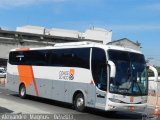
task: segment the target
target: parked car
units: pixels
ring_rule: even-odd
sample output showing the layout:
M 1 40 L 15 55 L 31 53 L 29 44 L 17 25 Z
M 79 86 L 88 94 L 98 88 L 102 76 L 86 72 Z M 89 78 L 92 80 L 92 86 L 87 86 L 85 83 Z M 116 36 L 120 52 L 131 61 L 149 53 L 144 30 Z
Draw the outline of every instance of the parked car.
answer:
M 1 67 L 0 68 L 0 76 L 1 78 L 4 77 L 2 78 L 6 77 L 6 72 L 5 68 Z

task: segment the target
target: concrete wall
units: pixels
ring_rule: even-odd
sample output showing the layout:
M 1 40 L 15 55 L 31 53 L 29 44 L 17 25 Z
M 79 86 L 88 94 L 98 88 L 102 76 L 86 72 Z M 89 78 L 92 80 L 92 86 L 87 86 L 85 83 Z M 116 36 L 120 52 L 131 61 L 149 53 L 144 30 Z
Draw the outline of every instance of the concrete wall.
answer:
M 57 28 L 47 29 L 43 27 L 38 26 L 34 26 L 26 25 L 28 26 L 17 27 L 16 31 L 19 32 L 29 33 L 45 35 L 55 36 L 64 37 L 77 38 L 77 41 L 79 37 L 80 38 L 91 40 L 94 42 L 99 42 L 104 44 L 108 44 L 106 43 L 111 42 L 112 38 L 112 31 L 109 31 L 105 29 L 101 28 L 95 28 L 95 27 L 88 29 L 83 33 L 84 32 L 75 31 L 77 30 L 61 29 Z
M 0 44 L 0 58 L 8 59 L 9 51 L 14 48 L 17 48 L 17 45 L 4 44 Z
M 25 48 L 32 48 L 43 47 L 47 45 L 39 45 L 37 44 L 39 43 L 35 44 L 30 45 L 32 44 L 26 44 L 22 45 L 18 44 L 9 44 L 5 43 L 7 44 L 3 43 L 0 43 L 0 58 L 7 59 L 8 59 L 9 55 L 9 51 L 12 49 L 24 47 Z
M 112 41 L 112 31 L 108 31 L 104 29 L 98 28 L 93 28 L 95 29 L 90 29 L 86 30 L 86 31 L 83 35 L 83 36 L 85 39 L 89 39 L 93 40 L 100 41 L 104 44 L 106 44 Z
M 34 26 L 28 26 L 30 25 L 27 26 L 17 27 L 16 30 L 18 32 L 30 33 L 39 34 L 44 34 L 45 32 L 45 28 L 44 27 Z
M 131 42 L 126 39 L 127 40 L 123 39 L 125 40 L 121 40 L 114 42 L 108 43 L 111 45 L 115 45 L 124 47 L 129 48 L 140 51 L 140 46 L 137 45 L 132 42 Z
M 72 30 L 69 30 L 61 29 L 54 28 L 50 30 L 49 33 L 51 35 L 55 36 L 68 37 L 75 38 L 79 38 L 79 36 L 80 32 Z

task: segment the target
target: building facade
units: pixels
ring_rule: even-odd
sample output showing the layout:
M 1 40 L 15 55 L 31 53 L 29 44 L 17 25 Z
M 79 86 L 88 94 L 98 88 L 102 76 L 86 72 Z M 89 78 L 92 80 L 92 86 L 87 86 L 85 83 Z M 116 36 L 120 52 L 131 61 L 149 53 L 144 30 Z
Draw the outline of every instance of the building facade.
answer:
M 112 35 L 112 31 L 108 31 L 104 29 L 96 28 L 89 29 L 87 30 L 83 33 L 81 33 L 77 31 L 68 30 L 58 29 L 46 29 L 43 27 L 29 26 L 25 26 L 23 27 L 17 27 L 17 29 L 16 31 L 12 31 L 0 30 L 0 66 L 6 66 L 7 61 L 9 53 L 10 50 L 13 49 L 21 47 L 33 48 L 37 47 L 52 46 L 57 43 L 76 42 L 86 41 L 95 42 L 106 44 L 115 45 L 132 48 L 132 49 L 139 50 L 141 48 L 139 42 L 135 43 L 131 41 L 126 38 L 118 40 L 111 42 Z
M 107 43 L 109 45 L 113 45 L 120 46 L 133 49 L 139 51 L 141 51 L 141 44 L 137 41 L 136 43 L 126 38 L 124 38 L 119 40 L 118 40 Z

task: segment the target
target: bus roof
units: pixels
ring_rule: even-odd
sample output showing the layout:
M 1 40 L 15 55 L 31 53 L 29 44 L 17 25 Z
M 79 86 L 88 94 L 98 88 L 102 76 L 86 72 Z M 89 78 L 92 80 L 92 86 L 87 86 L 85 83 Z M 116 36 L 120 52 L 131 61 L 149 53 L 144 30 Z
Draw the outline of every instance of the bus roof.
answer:
M 96 47 L 101 48 L 105 50 L 113 49 L 114 50 L 127 51 L 136 53 L 140 53 L 141 55 L 141 52 L 130 48 L 118 46 L 112 45 L 105 45 L 101 43 L 89 42 L 71 42 L 67 43 L 58 43 L 53 46 L 40 47 L 36 48 L 17 48 L 10 50 L 13 51 L 24 51 L 33 50 L 37 50 L 52 49 L 58 49 L 67 48 L 65 49 L 70 48 L 77 48 L 92 47 Z

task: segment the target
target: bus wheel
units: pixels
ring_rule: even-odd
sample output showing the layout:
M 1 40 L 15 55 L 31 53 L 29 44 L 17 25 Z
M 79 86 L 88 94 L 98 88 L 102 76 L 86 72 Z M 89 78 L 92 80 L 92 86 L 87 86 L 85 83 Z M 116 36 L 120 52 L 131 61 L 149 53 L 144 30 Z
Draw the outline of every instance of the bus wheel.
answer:
M 23 83 L 20 87 L 19 92 L 19 96 L 24 99 L 25 97 L 26 99 L 26 88 L 24 84 Z
M 82 112 L 85 110 L 85 101 L 84 97 L 82 93 L 78 93 L 80 94 L 77 94 L 74 100 L 74 104 L 73 102 L 74 106 L 74 107 L 77 111 Z

